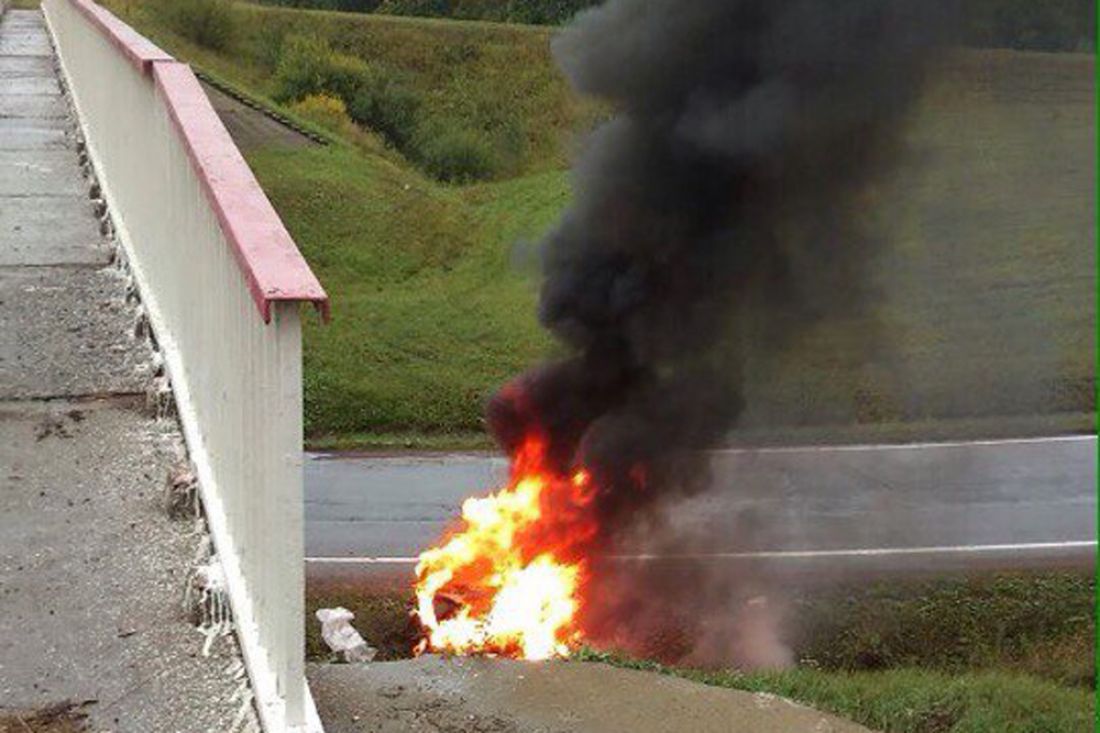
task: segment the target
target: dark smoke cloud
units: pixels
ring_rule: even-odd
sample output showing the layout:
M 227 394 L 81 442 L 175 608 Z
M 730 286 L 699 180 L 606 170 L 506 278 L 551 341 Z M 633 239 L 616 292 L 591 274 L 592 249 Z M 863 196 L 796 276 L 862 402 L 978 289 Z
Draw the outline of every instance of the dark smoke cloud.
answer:
M 895 160 L 904 121 L 916 95 L 933 37 L 932 3 L 907 0 L 613 0 L 583 15 L 554 41 L 554 55 L 576 90 L 608 101 L 617 113 L 591 136 L 575 169 L 575 202 L 542 244 L 544 277 L 539 318 L 564 346 L 568 355 L 522 376 L 499 393 L 489 405 L 489 423 L 506 450 L 535 430 L 549 439 L 554 462 L 564 471 L 582 462 L 594 473 L 601 491 L 597 504 L 605 543 L 661 496 L 698 490 L 707 480 L 701 450 L 722 441 L 747 402 L 739 376 L 748 333 L 776 349 L 786 348 L 821 314 L 858 309 L 867 303 L 869 290 L 863 270 L 877 243 L 860 226 L 861 195 Z

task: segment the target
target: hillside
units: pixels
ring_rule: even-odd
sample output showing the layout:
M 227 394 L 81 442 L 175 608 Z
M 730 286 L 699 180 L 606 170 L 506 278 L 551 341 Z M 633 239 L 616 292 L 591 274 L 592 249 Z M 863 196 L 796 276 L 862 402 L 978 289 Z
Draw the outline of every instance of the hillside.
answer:
M 600 106 L 575 96 L 549 59 L 550 28 L 479 22 L 459 22 L 257 6 L 234 2 L 230 16 L 193 14 L 205 23 L 228 23 L 224 47 L 216 51 L 179 32 L 193 17 L 179 12 L 166 0 L 105 0 L 102 4 L 122 16 L 155 41 L 208 72 L 269 100 L 279 98 L 279 64 L 288 44 L 300 39 L 319 39 L 337 53 L 362 61 L 370 72 L 398 84 L 421 103 L 423 117 L 441 124 L 469 124 L 484 132 L 508 159 L 500 178 L 567 167 L 571 140 L 576 130 L 589 126 L 600 116 Z M 203 4 L 184 0 L 178 7 Z
M 306 330 L 307 430 L 316 445 L 384 444 L 447 445 L 478 440 L 482 402 L 495 386 L 552 348 L 534 321 L 535 279 L 516 241 L 535 239 L 570 200 L 565 165 L 577 134 L 601 115 L 599 106 L 573 97 L 551 63 L 546 28 L 346 14 L 234 5 L 236 35 L 219 52 L 174 33 L 152 0 L 111 0 L 105 3 L 169 50 L 258 97 L 273 98 L 278 40 L 291 32 L 322 37 L 334 51 L 395 74 L 420 97 L 427 116 L 445 120 L 491 114 L 518 121 L 524 132 L 523 155 L 478 185 L 442 185 L 371 131 L 335 134 L 345 141 L 325 148 L 260 148 L 247 151 L 249 162 L 333 298 L 334 324 Z M 1094 94 L 1091 56 L 1002 52 L 959 52 L 944 62 L 909 131 L 912 153 L 904 168 L 869 197 L 867 215 L 888 245 L 873 267 L 881 299 L 863 321 L 823 323 L 782 358 L 754 356 L 746 366 L 752 394 L 740 435 L 760 441 L 850 440 L 1039 434 L 1091 428 L 1094 403 Z M 877 351 L 867 351 L 865 335 L 875 329 L 881 336 Z

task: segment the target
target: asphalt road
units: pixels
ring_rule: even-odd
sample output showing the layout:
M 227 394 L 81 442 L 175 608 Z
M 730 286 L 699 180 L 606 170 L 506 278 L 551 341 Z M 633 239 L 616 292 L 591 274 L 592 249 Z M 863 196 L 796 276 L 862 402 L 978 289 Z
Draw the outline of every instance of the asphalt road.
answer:
M 752 559 L 811 568 L 818 565 L 930 571 L 981 566 L 1014 567 L 1047 564 L 1087 565 L 1094 562 L 1097 531 L 1097 446 L 1095 436 L 1068 436 L 1059 438 L 932 444 L 727 450 L 713 453 L 714 484 L 710 491 L 670 510 L 671 524 L 697 549 L 671 556 L 638 543 L 626 554 L 640 561 L 702 560 L 718 563 Z M 310 576 L 349 572 L 406 576 L 417 553 L 434 542 L 457 513 L 462 500 L 499 484 L 507 471 L 503 459 L 481 455 L 352 458 L 310 455 L 306 463 L 306 546 Z

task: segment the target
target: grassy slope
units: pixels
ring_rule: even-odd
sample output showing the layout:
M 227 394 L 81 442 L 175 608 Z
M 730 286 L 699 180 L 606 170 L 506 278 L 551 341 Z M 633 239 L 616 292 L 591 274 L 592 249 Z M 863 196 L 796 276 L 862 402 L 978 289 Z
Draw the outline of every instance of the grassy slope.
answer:
M 863 581 L 825 587 L 816 585 L 783 589 L 783 639 L 804 668 L 851 672 L 923 668 L 950 674 L 978 671 L 998 671 L 1026 674 L 1068 687 L 1095 687 L 1095 578 L 1082 573 L 1045 571 L 868 583 Z M 307 587 L 307 652 L 311 658 L 322 659 L 327 655 L 311 612 L 321 607 L 343 606 L 353 611 L 365 636 L 377 646 L 383 659 L 407 657 L 416 640 L 417 628 L 409 620 L 410 597 L 402 588 L 366 587 L 353 581 L 312 579 Z M 700 632 L 692 626 L 699 620 L 686 617 L 661 626 L 653 636 L 632 648 L 632 655 L 673 662 L 687 658 Z
M 754 355 L 749 360 L 750 406 L 741 431 L 755 440 L 828 440 L 1045 433 L 1092 427 L 1094 361 L 1093 132 L 1092 59 L 1080 56 L 984 52 L 955 58 L 927 97 L 910 134 L 913 159 L 872 197 L 869 215 L 890 244 L 873 269 L 884 298 L 862 322 L 824 322 L 784 357 Z M 512 241 L 538 235 L 568 201 L 567 175 L 561 168 L 569 132 L 592 118 L 592 109 L 570 96 L 550 65 L 546 29 L 241 7 L 248 19 L 232 53 L 214 55 L 163 29 L 146 0 L 107 1 L 170 50 L 262 95 L 270 91 L 263 49 L 289 26 L 321 32 L 341 48 L 401 70 L 441 109 L 493 90 L 522 117 L 531 147 L 521 177 L 471 188 L 450 188 L 428 181 L 396 156 L 365 153 L 341 145 L 326 149 L 250 151 L 250 163 L 334 299 L 335 324 L 307 330 L 307 426 L 315 444 L 330 446 L 397 441 L 443 447 L 478 440 L 481 399 L 500 381 L 545 353 L 549 343 L 533 323 L 533 279 L 513 267 Z M 867 354 L 865 333 L 880 332 L 883 357 Z
M 397 73 L 422 100 L 428 117 L 487 117 L 474 108 L 490 108 L 494 118 L 508 118 L 517 123 L 526 140 L 526 153 L 509 172 L 510 176 L 566 167 L 570 140 L 575 130 L 588 124 L 600 114 L 598 105 L 574 95 L 549 59 L 549 42 L 553 29 L 532 26 L 364 15 L 236 4 L 238 20 L 231 47 L 224 53 L 212 52 L 180 36 L 167 25 L 158 9 L 171 0 L 103 0 L 102 4 L 112 9 L 165 48 L 224 79 L 269 99 L 274 92 L 272 74 L 283 39 L 289 34 L 309 34 L 327 39 L 334 49 L 360 57 L 370 65 Z
M 802 422 L 800 412 L 838 421 L 908 421 L 943 418 L 979 420 L 1091 411 L 1094 373 L 1095 178 L 1093 169 L 1095 120 L 1091 57 L 986 51 L 953 57 L 926 96 L 908 134 L 911 152 L 905 164 L 870 200 L 867 214 L 888 243 L 871 272 L 882 297 L 872 317 L 858 323 L 828 322 L 809 336 L 796 357 L 778 362 L 762 359 L 748 368 L 760 399 L 746 421 L 765 424 Z M 860 336 L 878 327 L 882 357 L 870 357 L 860 349 Z M 1083 415 L 1077 424 L 1090 429 L 1091 418 Z
M 952 675 L 924 670 L 903 669 L 880 672 L 838 673 L 802 668 L 783 672 L 750 674 L 689 672 L 672 672 L 706 684 L 778 695 L 845 717 L 885 733 L 1081 733 L 1094 723 L 1095 701 L 1093 691 L 1066 688 L 1026 676 L 992 672 Z M 626 666 L 669 671 L 652 665 L 615 661 Z
M 469 199 L 487 196 L 486 188 L 464 192 L 438 187 L 382 161 L 364 160 L 344 149 L 271 150 L 253 155 L 251 161 L 269 193 L 292 228 L 308 259 L 321 273 L 338 317 L 330 327 L 311 326 L 307 332 L 307 422 L 325 432 L 348 432 L 376 426 L 478 431 L 480 406 L 488 390 L 535 359 L 547 346 L 531 315 L 532 285 L 513 275 L 508 242 L 531 227 L 531 213 L 540 211 L 543 225 L 552 217 L 565 194 L 560 177 L 545 175 L 497 186 L 512 188 L 507 199 L 527 201 L 522 220 L 499 208 L 500 197 L 490 197 L 491 203 L 471 206 Z
M 782 695 L 848 717 L 876 729 L 893 733 L 1064 733 L 1081 731 L 1094 714 L 1095 578 L 1075 572 L 1038 572 L 820 588 L 788 589 L 790 609 L 786 616 L 787 638 L 800 664 L 785 672 L 744 674 L 729 670 L 708 671 L 673 667 L 587 649 L 578 658 L 681 675 L 703 683 Z M 366 594 L 358 583 L 314 580 L 307 589 L 307 655 L 316 661 L 329 658 L 312 613 L 318 608 L 344 606 L 356 614 L 355 626 L 380 651 L 379 660 L 407 657 L 418 632 L 409 614 L 411 599 L 402 592 Z

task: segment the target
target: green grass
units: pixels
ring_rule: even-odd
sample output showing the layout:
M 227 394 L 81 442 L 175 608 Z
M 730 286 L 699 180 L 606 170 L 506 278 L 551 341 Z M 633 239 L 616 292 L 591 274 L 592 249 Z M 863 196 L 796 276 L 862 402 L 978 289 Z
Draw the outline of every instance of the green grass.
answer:
M 357 594 L 347 586 L 328 583 L 318 585 L 314 582 L 307 590 L 305 635 L 307 659 L 315 661 L 327 661 L 332 659 L 333 655 L 321 636 L 321 624 L 316 618 L 316 610 L 324 608 L 345 607 L 353 613 L 355 617 L 351 624 L 371 646 L 378 649 L 378 661 L 408 658 L 417 639 L 417 625 L 410 613 L 412 607 L 410 598 L 400 594 L 374 594 L 367 596 Z
M 858 672 L 919 668 L 945 673 L 994 672 L 1025 674 L 1067 687 L 1095 688 L 1095 578 L 1079 573 L 1050 571 L 856 583 L 836 586 L 787 588 L 777 602 L 784 608 L 781 635 L 802 667 L 841 672 Z M 352 610 L 364 624 L 360 629 L 389 658 L 407 657 L 416 640 L 416 627 L 407 623 L 412 600 L 408 590 L 399 587 L 367 588 L 352 581 L 312 581 L 307 591 L 307 654 L 313 659 L 327 656 L 312 615 L 315 608 L 340 605 Z M 686 656 L 701 630 L 694 628 L 689 608 L 682 619 L 667 619 L 652 639 L 634 643 L 633 655 L 671 663 Z
M 814 586 L 791 590 L 786 627 L 799 665 L 782 672 L 741 673 L 735 670 L 685 668 L 583 647 L 574 658 L 681 676 L 706 684 L 781 695 L 842 716 L 887 733 L 1077 733 L 1095 714 L 1095 577 L 1075 572 L 1032 572 L 858 584 L 825 588 Z M 330 658 L 312 614 L 320 607 L 344 606 L 357 615 L 353 624 L 379 651 L 379 659 L 407 658 L 418 634 L 410 617 L 411 597 L 405 589 L 366 591 L 355 582 L 311 582 L 307 590 L 307 657 L 316 661 Z
M 676 670 L 651 663 L 587 653 L 581 660 L 605 662 L 624 667 L 677 675 L 705 684 L 757 693 L 779 695 L 849 719 L 883 733 L 1080 733 L 1094 724 L 1096 711 L 1093 691 L 1069 688 L 1024 675 L 999 672 L 979 672 L 954 675 L 926 670 L 900 669 L 878 672 L 839 672 L 802 668 L 770 673 L 705 672 L 696 670 Z
M 852 671 L 920 667 L 955 673 L 971 670 L 993 670 L 1022 672 L 1068 686 L 1095 687 L 1095 577 L 1062 571 L 1058 573 L 1004 573 L 987 576 L 852 585 L 815 592 L 800 592 L 794 597 L 790 613 L 795 631 L 790 641 L 802 663 L 827 669 Z
M 382 455 L 395 453 L 418 452 L 469 452 L 492 451 L 496 445 L 484 430 L 435 432 L 426 433 L 415 431 L 391 432 L 363 432 L 337 433 L 314 435 L 307 440 L 306 448 L 311 451 L 347 453 L 352 452 L 363 452 Z
M 250 163 L 333 299 L 334 323 L 323 327 L 311 321 L 306 330 L 305 382 L 307 431 L 319 435 L 345 435 L 365 430 L 414 431 L 445 433 L 480 431 L 481 406 L 489 390 L 545 353 L 548 342 L 532 318 L 533 283 L 515 275 L 506 236 L 528 230 L 540 198 L 547 219 L 563 196 L 561 177 L 540 175 L 512 196 L 526 200 L 525 217 L 500 208 L 497 196 L 488 204 L 470 202 L 486 195 L 485 188 L 462 191 L 438 186 L 385 160 L 365 157 L 350 149 L 337 147 L 270 150 L 250 154 Z
M 335 50 L 361 58 L 370 66 L 397 75 L 423 100 L 425 113 L 429 119 L 474 119 L 498 128 L 504 125 L 522 137 L 524 152 L 505 169 L 506 177 L 565 167 L 573 133 L 600 116 L 602 107 L 573 94 L 550 60 L 549 42 L 553 29 L 533 26 L 394 17 L 235 4 L 236 28 L 231 46 L 221 53 L 199 46 L 172 29 L 163 10 L 174 0 L 103 0 L 102 4 L 116 12 L 166 49 L 239 87 L 250 89 L 269 102 L 276 91 L 273 73 L 284 38 L 292 34 L 309 34 L 328 41 Z
M 1093 428 L 1095 367 L 1094 137 L 1093 60 L 1088 56 L 967 51 L 946 59 L 908 130 L 911 156 L 896 174 L 866 196 L 867 222 L 888 244 L 870 268 L 881 297 L 862 319 L 823 321 L 783 355 L 750 351 L 745 371 L 750 402 L 737 436 L 756 443 L 953 438 L 1079 432 Z M 484 398 L 501 382 L 548 353 L 553 346 L 534 321 L 537 280 L 519 242 L 536 239 L 570 200 L 566 162 L 574 133 L 595 119 L 595 108 L 571 96 L 549 59 L 549 29 L 496 24 L 341 14 L 239 6 L 243 21 L 233 49 L 221 55 L 196 46 L 165 28 L 149 0 L 107 0 L 107 4 L 171 51 L 262 99 L 272 94 L 264 49 L 289 29 L 322 34 L 336 48 L 404 73 L 435 114 L 461 113 L 472 100 L 516 113 L 528 137 L 527 155 L 506 179 L 476 186 L 450 187 L 431 181 L 393 151 L 342 144 L 323 149 L 249 149 L 249 162 L 333 299 L 334 324 L 306 330 L 306 402 L 308 435 L 313 447 L 476 446 Z
M 1095 579 L 1082 573 L 1062 572 L 1018 573 L 871 582 L 865 579 L 838 585 L 789 587 L 767 595 L 778 623 L 780 639 L 804 666 L 839 671 L 873 671 L 887 669 L 926 668 L 953 674 L 976 670 L 1021 672 L 1069 686 L 1095 687 Z M 609 650 L 670 664 L 683 664 L 699 658 L 696 641 L 707 636 L 709 616 L 700 617 L 694 609 L 688 608 L 662 619 L 650 618 L 647 637 L 632 639 L 628 648 Z M 747 598 L 729 600 L 730 608 L 739 607 Z
M 825 322 L 806 336 L 792 355 L 753 354 L 747 370 L 751 400 L 740 433 L 753 442 L 920 439 L 1077 432 L 1092 428 L 1094 251 L 1086 246 L 1093 217 L 1082 193 L 1092 186 L 1088 165 L 1074 162 L 1087 129 L 1073 85 L 1082 62 L 1075 57 L 1040 57 L 1041 73 L 1021 83 L 1052 83 L 1051 99 L 1011 105 L 1013 115 L 1001 117 L 1013 88 L 975 87 L 974 76 L 1020 73 L 1017 55 L 983 54 L 964 81 L 949 77 L 930 98 L 911 134 L 913 145 L 927 161 L 879 192 L 878 217 L 893 241 L 874 268 L 884 299 L 865 320 Z M 261 181 L 334 298 L 335 323 L 307 333 L 307 397 L 309 434 L 342 440 L 342 447 L 377 443 L 372 434 L 397 431 L 423 435 L 478 432 L 484 398 L 497 384 L 545 354 L 551 345 L 533 321 L 535 282 L 529 271 L 517 266 L 513 242 L 533 239 L 550 224 L 569 198 L 567 174 L 557 170 L 470 188 L 440 187 L 399 162 L 342 150 L 272 151 L 257 153 L 250 159 Z M 867 358 L 865 335 L 877 328 L 888 359 Z M 1036 147 L 1038 131 L 1050 125 L 1052 137 Z

